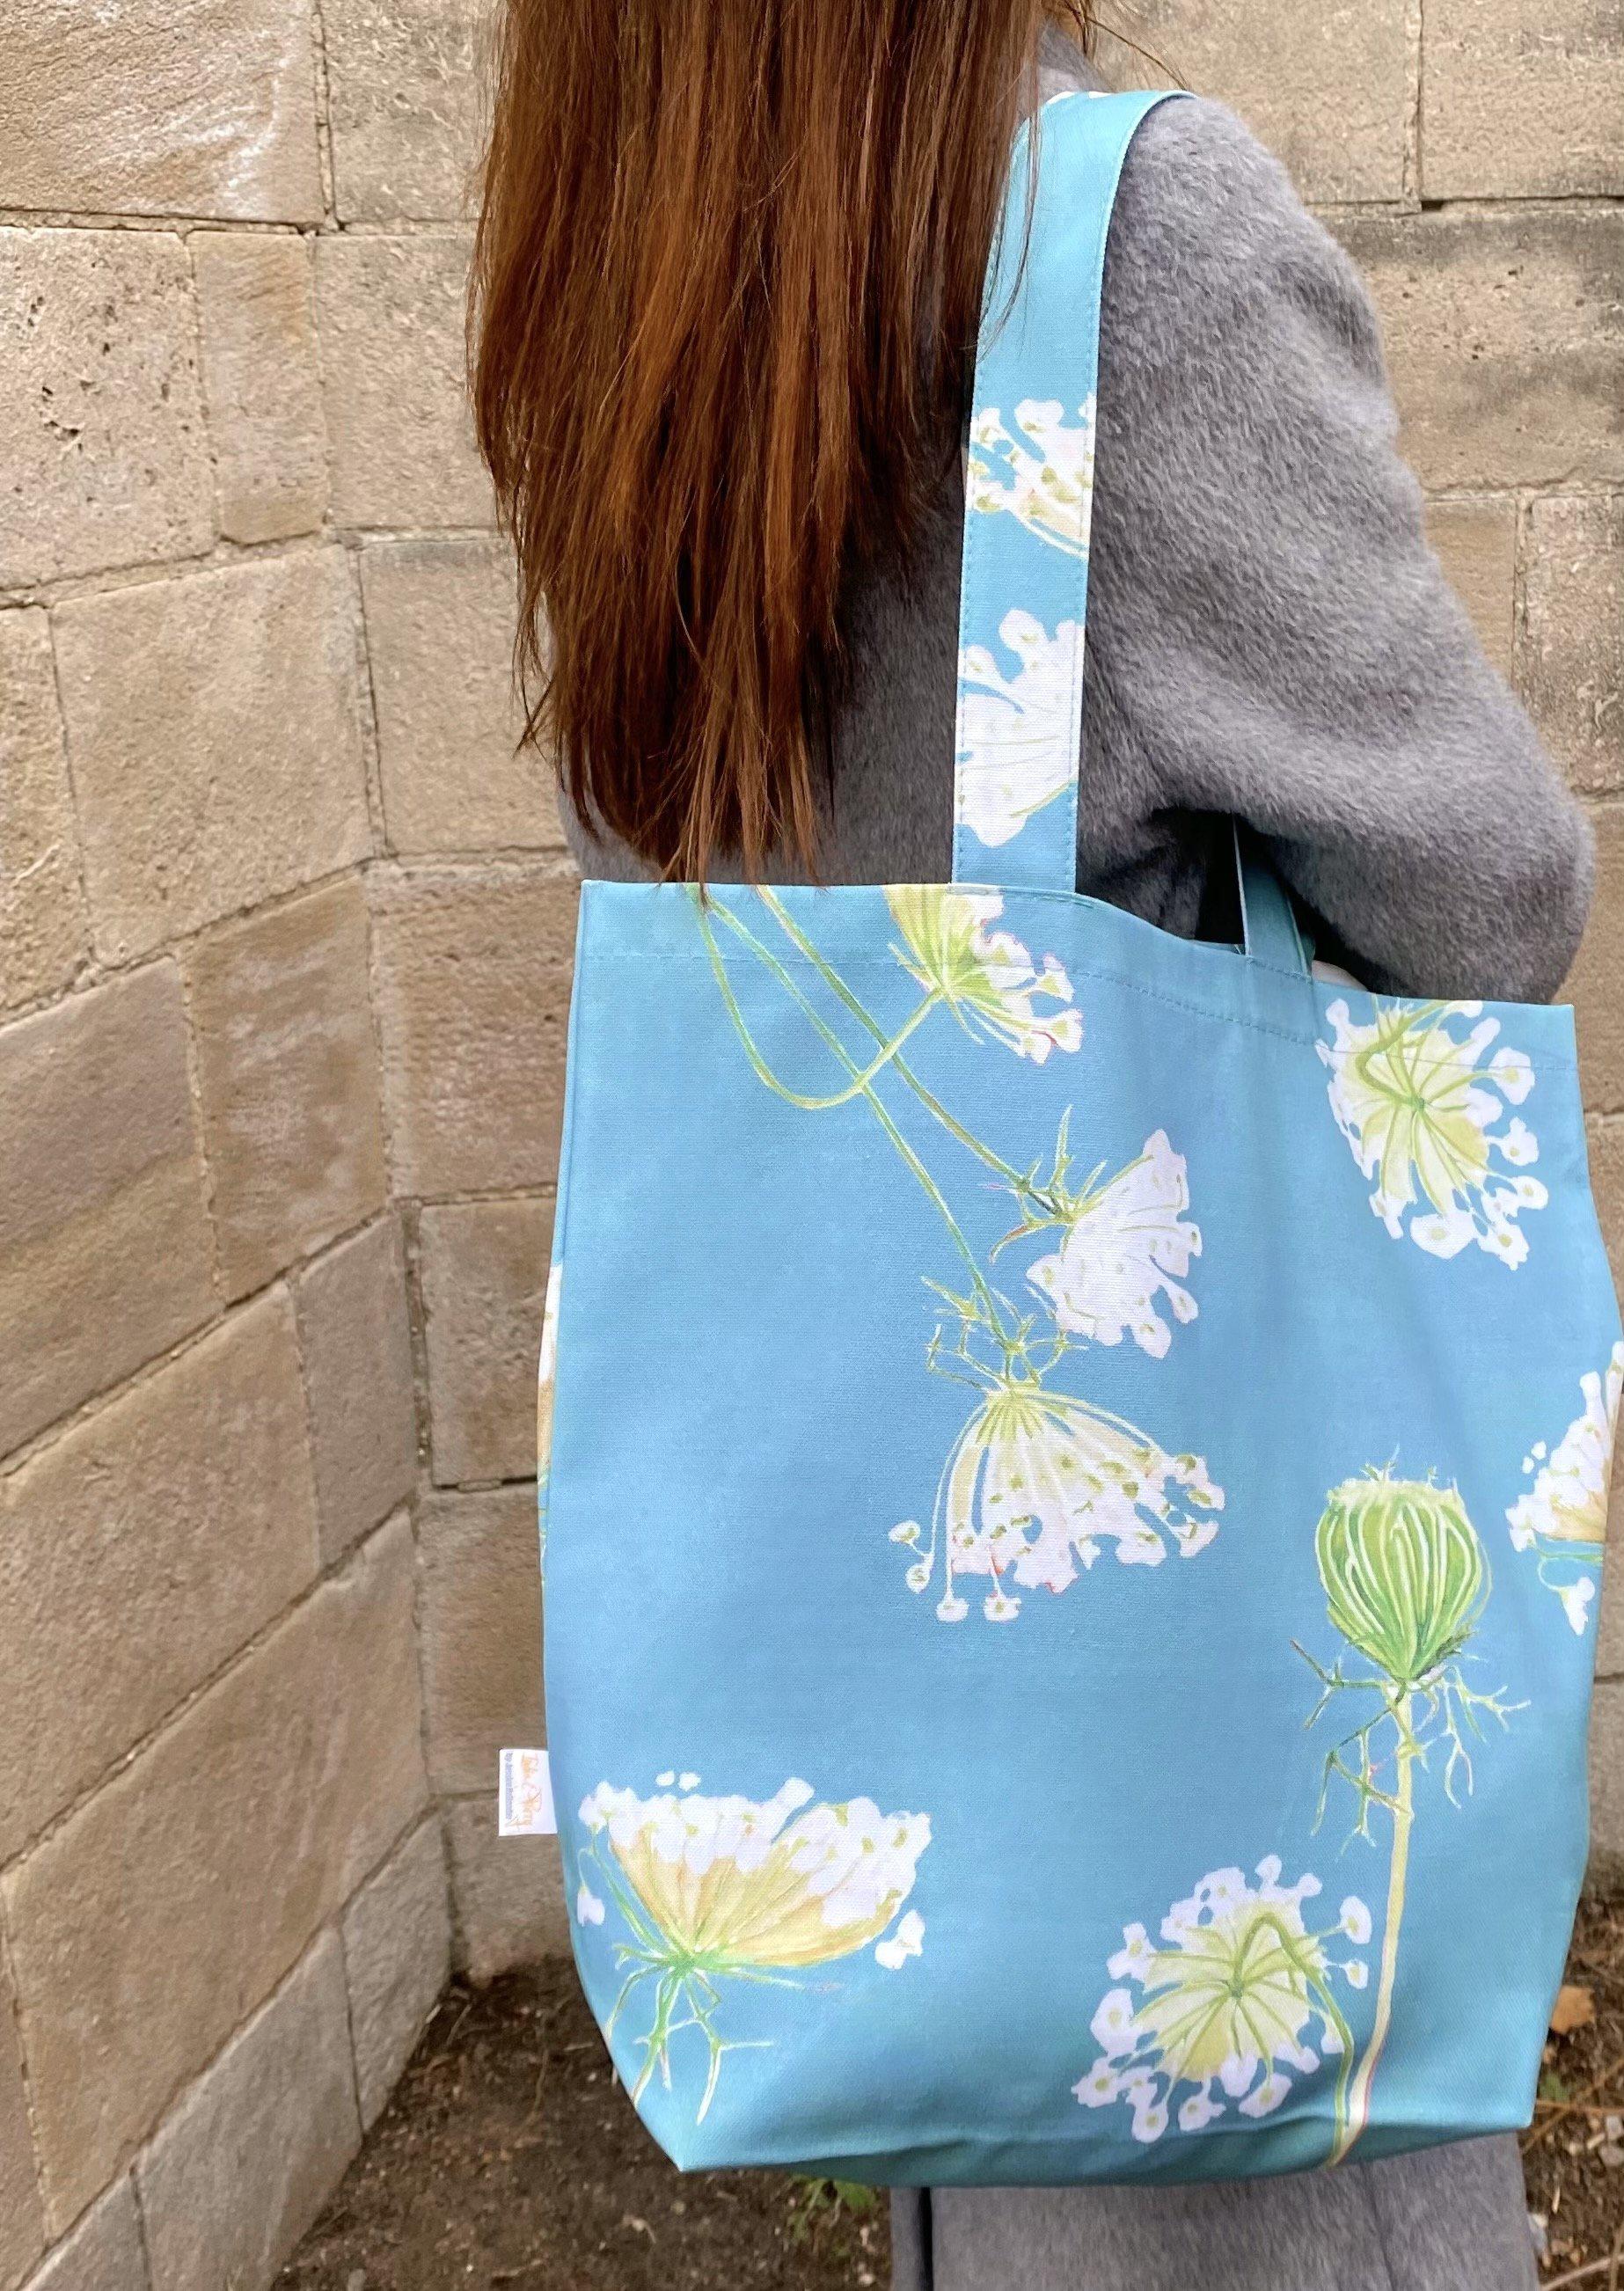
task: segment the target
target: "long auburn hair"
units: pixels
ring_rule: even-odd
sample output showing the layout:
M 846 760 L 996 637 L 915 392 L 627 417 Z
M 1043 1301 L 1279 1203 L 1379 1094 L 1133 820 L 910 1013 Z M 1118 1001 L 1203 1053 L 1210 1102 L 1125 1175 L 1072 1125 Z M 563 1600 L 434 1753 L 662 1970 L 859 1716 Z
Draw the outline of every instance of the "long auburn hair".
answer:
M 531 743 L 553 743 L 571 802 L 661 872 L 700 880 L 722 853 L 753 874 L 781 848 L 816 873 L 824 728 L 840 683 L 841 594 L 854 566 L 907 546 L 956 446 L 1012 132 L 1034 88 L 1041 29 L 1057 15 L 1089 40 L 1090 0 L 506 0 L 470 296 L 471 381 L 478 434 L 518 554 L 520 609 L 517 658 Z

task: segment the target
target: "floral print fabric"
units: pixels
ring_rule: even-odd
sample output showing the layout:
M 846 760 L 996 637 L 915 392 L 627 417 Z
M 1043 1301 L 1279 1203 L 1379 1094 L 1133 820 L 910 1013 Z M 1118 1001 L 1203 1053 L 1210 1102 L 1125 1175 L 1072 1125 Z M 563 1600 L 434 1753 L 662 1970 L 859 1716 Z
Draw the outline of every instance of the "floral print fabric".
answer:
M 1177 2094 L 1176 2128 L 1187 2134 L 1202 2132 L 1232 2105 L 1244 2117 L 1264 2118 L 1282 2105 L 1298 2078 L 1313 2075 L 1330 2059 L 1344 2086 L 1354 2040 L 1335 1992 L 1336 1976 L 1352 1990 L 1363 1989 L 1369 1973 L 1362 1956 L 1331 1953 L 1339 1942 L 1368 1943 L 1372 1925 L 1366 1905 L 1350 1894 L 1329 1930 L 1310 1930 L 1304 1911 L 1323 1888 L 1312 1872 L 1284 1886 L 1278 1856 L 1259 1863 L 1254 1886 L 1236 1867 L 1209 1873 L 1162 1917 L 1158 1948 L 1141 1924 L 1129 1925 L 1106 1969 L 1122 1985 L 1106 1992 L 1090 2023 L 1101 2055 L 1075 2087 L 1075 2098 L 1089 2108 L 1127 2103 L 1135 2141 L 1154 2142 L 1168 2131 Z
M 639 2041 L 643 2059 L 634 2098 L 657 2068 L 669 2081 L 673 2040 L 688 2028 L 703 2039 L 707 2069 L 696 2110 L 703 2118 L 714 2094 L 726 2046 L 717 2029 L 728 1982 L 768 1979 L 826 1965 L 871 1947 L 879 1965 L 894 1972 L 921 1952 L 924 1922 L 914 1911 L 892 1923 L 913 1887 L 918 1862 L 931 1837 L 928 1816 L 884 1814 L 867 1798 L 840 1805 L 817 1804 L 809 1784 L 792 1778 L 766 1802 L 699 1794 L 699 1775 L 667 1771 L 647 1799 L 604 1781 L 582 1803 L 578 1816 L 586 1837 L 574 1912 L 581 1927 L 604 1926 L 608 1913 L 597 1878 L 616 1909 L 618 1963 L 627 1968 L 614 2018 L 645 1988 L 652 1990 L 652 2016 Z
M 1542 1210 L 1549 1199 L 1543 1183 L 1527 1172 L 1540 1156 L 1536 1135 L 1510 1108 L 1520 1106 L 1534 1085 L 1532 1065 L 1518 1050 L 1497 1043 L 1500 1024 L 1475 1003 L 1383 1006 L 1364 1024 L 1355 1023 L 1346 1001 L 1338 1000 L 1326 1012 L 1331 1040 L 1320 1045 L 1320 1056 L 1331 1071 L 1329 1101 L 1363 1177 L 1376 1181 L 1370 1205 L 1394 1238 L 1407 1237 L 1434 1255 L 1447 1258 L 1475 1243 L 1514 1269 L 1527 1261 L 1530 1243 L 1518 1221 L 1524 1210 Z

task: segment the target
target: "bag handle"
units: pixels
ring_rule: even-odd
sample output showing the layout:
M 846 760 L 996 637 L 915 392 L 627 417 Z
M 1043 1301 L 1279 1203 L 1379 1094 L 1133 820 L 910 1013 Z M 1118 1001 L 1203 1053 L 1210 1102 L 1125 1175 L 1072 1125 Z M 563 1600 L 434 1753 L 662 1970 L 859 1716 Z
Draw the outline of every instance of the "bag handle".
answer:
M 1004 210 L 988 269 L 976 369 L 966 484 L 955 738 L 953 880 L 1074 892 L 1101 301 L 1107 235 L 1127 154 L 1145 117 L 1170 98 L 1170 92 L 1097 94 L 1074 91 L 1051 98 L 1016 136 Z M 1309 960 L 1288 896 L 1254 838 L 1236 829 L 1236 860 L 1248 956 L 1265 966 L 1306 977 Z
M 964 516 L 956 736 L 953 879 L 1073 891 L 1100 308 L 1106 237 L 1124 158 L 1141 122 L 1166 94 L 1097 95 L 1077 92 L 1053 97 L 1017 133 L 1003 214 L 988 269 L 976 370 Z
M 1232 823 L 1244 950 L 1250 961 L 1294 977 L 1311 977 L 1311 950 L 1300 929 L 1292 902 L 1255 833 L 1237 821 Z

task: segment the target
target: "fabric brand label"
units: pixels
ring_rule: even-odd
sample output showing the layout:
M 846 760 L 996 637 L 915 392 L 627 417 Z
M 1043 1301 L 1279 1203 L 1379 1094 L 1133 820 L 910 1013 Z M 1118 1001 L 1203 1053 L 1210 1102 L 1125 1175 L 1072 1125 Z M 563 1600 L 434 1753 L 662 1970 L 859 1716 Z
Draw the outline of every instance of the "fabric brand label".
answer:
M 549 1755 L 544 1748 L 503 1748 L 500 1754 L 499 1799 L 499 1834 L 503 1837 L 544 1837 L 557 1834 L 557 1822 Z

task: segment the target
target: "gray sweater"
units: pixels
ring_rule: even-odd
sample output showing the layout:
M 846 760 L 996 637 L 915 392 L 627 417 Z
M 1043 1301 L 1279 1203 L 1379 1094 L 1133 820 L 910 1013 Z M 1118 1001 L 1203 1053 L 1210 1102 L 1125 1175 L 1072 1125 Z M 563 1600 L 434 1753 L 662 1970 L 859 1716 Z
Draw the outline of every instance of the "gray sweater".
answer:
M 1233 814 L 1260 830 L 1327 953 L 1382 990 L 1531 1001 L 1555 993 L 1576 949 L 1590 901 L 1593 856 L 1584 816 L 1547 762 L 1528 719 L 1489 665 L 1423 536 L 1419 490 L 1395 452 L 1395 424 L 1373 312 L 1353 264 L 1298 200 L 1284 173 L 1229 111 L 1207 100 L 1178 100 L 1152 114 L 1130 151 L 1109 237 L 1105 283 L 1077 886 L 1186 936 L 1222 923 L 1227 866 L 1214 820 Z M 855 586 L 848 611 L 851 684 L 835 726 L 823 872 L 828 881 L 945 880 L 950 873 L 961 474 L 945 485 L 911 566 L 885 568 Z M 591 839 L 575 821 L 571 836 L 586 873 L 632 879 L 645 872 L 628 851 Z

